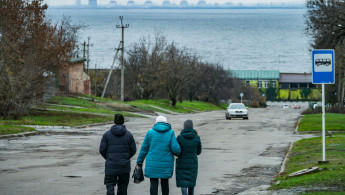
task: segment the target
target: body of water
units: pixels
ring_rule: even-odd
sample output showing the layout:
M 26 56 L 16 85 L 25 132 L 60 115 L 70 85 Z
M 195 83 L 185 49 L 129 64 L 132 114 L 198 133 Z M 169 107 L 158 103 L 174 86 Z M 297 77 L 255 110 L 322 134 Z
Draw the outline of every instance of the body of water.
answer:
M 53 21 L 57 21 L 64 16 L 70 16 L 73 22 L 88 25 L 80 34 L 79 38 L 80 42 L 87 41 L 87 37 L 91 37 L 90 43 L 94 44 L 90 48 L 91 67 L 94 68 L 96 63 L 98 68 L 110 68 L 115 51 L 121 39 L 121 29 L 117 29 L 116 25 L 120 24 L 119 16 L 124 16 L 124 24 L 129 24 L 129 28 L 125 29 L 125 48 L 130 47 L 132 43 L 137 43 L 141 37 L 150 36 L 153 41 L 156 32 L 160 32 L 167 37 L 168 42 L 174 41 L 179 47 L 188 47 L 205 61 L 222 64 L 226 69 L 280 70 L 282 72 L 311 72 L 311 62 L 310 43 L 305 34 L 305 20 L 304 15 L 306 10 L 300 9 L 177 9 L 85 9 L 49 9 L 47 14 Z

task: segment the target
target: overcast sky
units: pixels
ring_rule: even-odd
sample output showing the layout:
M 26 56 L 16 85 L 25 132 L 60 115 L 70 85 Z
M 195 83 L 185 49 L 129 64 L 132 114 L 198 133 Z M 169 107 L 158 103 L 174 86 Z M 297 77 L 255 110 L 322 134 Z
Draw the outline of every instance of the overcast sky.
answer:
M 277 3 L 303 3 L 307 0 L 230 0 L 207 0 L 205 1 L 209 4 L 218 3 L 222 4 L 227 2 L 231 2 L 235 4 L 240 3 L 246 4 L 265 3 L 272 3 L 270 2 Z M 45 2 L 49 5 L 53 6 L 64 5 L 71 5 L 75 4 L 76 0 L 45 0 Z M 108 4 L 110 0 L 98 0 L 98 4 Z M 116 0 L 118 4 L 126 4 L 128 0 Z M 163 0 L 150 0 L 155 4 L 162 4 Z M 145 2 L 147 0 L 134 0 L 137 4 L 141 4 Z M 195 4 L 200 0 L 186 0 L 191 4 Z M 171 2 L 175 1 L 175 4 L 179 4 L 181 0 L 170 0 Z M 87 4 L 89 0 L 81 0 L 82 4 Z

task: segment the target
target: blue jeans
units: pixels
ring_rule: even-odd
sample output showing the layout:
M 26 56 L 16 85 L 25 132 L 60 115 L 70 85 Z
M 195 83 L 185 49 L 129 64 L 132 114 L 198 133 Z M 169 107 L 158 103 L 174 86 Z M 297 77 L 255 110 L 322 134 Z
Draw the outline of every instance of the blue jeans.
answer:
M 194 195 L 194 187 L 189 188 L 183 187 L 181 187 L 182 195 Z M 188 190 L 188 194 L 187 192 Z

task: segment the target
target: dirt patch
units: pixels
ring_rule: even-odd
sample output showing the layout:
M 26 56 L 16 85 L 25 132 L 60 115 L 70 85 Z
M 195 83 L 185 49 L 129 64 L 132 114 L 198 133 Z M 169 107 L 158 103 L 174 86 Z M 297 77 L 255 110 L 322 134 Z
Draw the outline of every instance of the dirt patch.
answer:
M 267 151 L 265 151 L 260 154 L 259 155 L 259 156 L 272 157 L 284 157 L 286 149 L 286 147 L 274 147 L 270 146 L 270 147 L 265 150 Z
M 237 194 L 259 186 L 270 185 L 274 177 L 278 174 L 280 169 L 280 165 L 258 165 L 242 169 L 240 174 L 233 174 L 235 175 L 228 174 L 224 174 L 224 178 L 230 182 L 230 186 L 224 189 L 217 189 L 213 194 L 224 195 L 228 195 Z M 286 151 L 286 147 L 275 147 L 269 146 L 265 151 L 258 155 L 264 157 L 283 157 Z
M 231 186 L 230 186 L 226 189 L 217 189 L 214 193 L 214 194 L 223 195 L 228 195 L 237 194 L 245 191 L 252 188 L 263 185 L 270 185 L 272 181 L 272 178 L 277 174 L 280 167 L 281 166 L 254 166 L 252 167 L 243 169 L 239 175 L 225 175 L 225 178 L 229 178 L 231 182 Z

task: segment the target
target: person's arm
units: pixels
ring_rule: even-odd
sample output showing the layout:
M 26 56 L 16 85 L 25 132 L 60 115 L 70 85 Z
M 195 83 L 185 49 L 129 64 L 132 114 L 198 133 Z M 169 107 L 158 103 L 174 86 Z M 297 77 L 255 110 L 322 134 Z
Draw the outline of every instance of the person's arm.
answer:
M 104 134 L 101 141 L 99 149 L 99 151 L 103 158 L 106 159 L 106 157 L 108 146 L 108 141 L 106 137 L 106 134 Z
M 173 133 L 171 135 L 171 145 L 170 145 L 172 153 L 177 156 L 180 155 L 181 151 L 181 147 L 180 147 L 179 143 L 178 143 L 176 138 L 174 132 L 173 130 L 170 131 L 173 131 Z
M 137 164 L 141 166 L 143 163 L 144 159 L 145 159 L 147 154 L 149 150 L 150 143 L 150 139 L 149 136 L 150 132 L 149 131 L 146 135 L 140 150 L 137 160 Z
M 202 149 L 201 140 L 199 136 L 198 142 L 197 151 L 197 155 L 200 155 L 202 151 Z
M 132 158 L 135 154 L 137 150 L 135 141 L 133 136 L 129 131 L 130 136 L 129 137 L 129 144 L 130 154 L 130 158 Z

